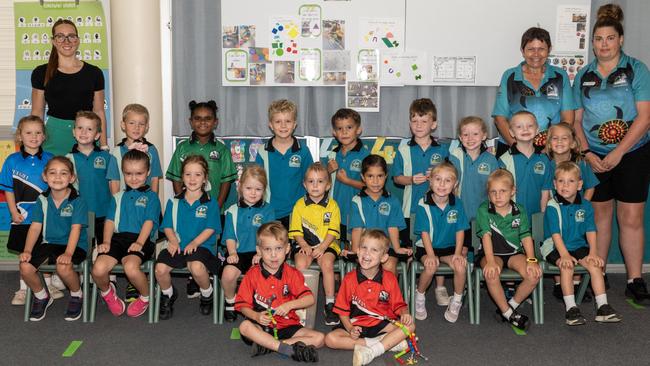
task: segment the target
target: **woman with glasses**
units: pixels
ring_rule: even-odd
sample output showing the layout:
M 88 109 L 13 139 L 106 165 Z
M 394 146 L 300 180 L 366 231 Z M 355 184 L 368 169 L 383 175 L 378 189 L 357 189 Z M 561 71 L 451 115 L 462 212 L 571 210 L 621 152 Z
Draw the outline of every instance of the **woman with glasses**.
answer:
M 65 19 L 60 19 L 52 27 L 52 49 L 48 63 L 37 67 L 33 70 L 31 78 L 32 88 L 32 107 L 31 114 L 44 117 L 46 103 L 48 107 L 47 113 L 46 130 L 47 139 L 43 145 L 43 149 L 57 155 L 64 155 L 70 152 L 75 142 L 72 133 L 75 115 L 79 111 L 92 111 L 101 117 L 101 135 L 100 140 L 101 146 L 106 146 L 106 125 L 104 109 L 104 78 L 101 70 L 97 67 L 84 62 L 76 58 L 80 42 L 76 26 L 72 21 Z

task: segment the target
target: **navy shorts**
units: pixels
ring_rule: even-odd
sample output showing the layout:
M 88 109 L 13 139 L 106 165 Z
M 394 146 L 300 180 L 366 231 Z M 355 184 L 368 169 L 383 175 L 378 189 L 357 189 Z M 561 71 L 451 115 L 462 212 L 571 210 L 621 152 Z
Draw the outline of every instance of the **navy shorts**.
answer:
M 228 266 L 233 266 L 240 270 L 241 274 L 246 274 L 247 271 L 253 266 L 252 261 L 253 258 L 256 254 L 256 252 L 246 252 L 242 253 L 237 253 L 239 258 L 238 262 L 234 264 L 230 264 L 226 262 L 222 263 L 224 268 Z M 227 259 L 227 254 L 226 257 Z
M 361 327 L 362 329 L 359 338 L 373 338 L 385 333 L 384 329 L 390 322 L 384 319 L 377 324 L 373 326 L 369 327 Z M 340 323 L 332 329 L 341 329 L 345 330 L 345 327 Z
M 7 244 L 7 249 L 12 252 L 23 253 L 28 231 L 30 226 L 29 224 L 19 224 L 17 225 L 11 225 L 8 239 Z M 42 233 L 37 240 L 35 247 L 42 241 Z
M 115 233 L 112 237 L 109 252 L 100 254 L 97 256 L 106 255 L 114 258 L 120 263 L 125 256 L 134 255 L 140 258 L 143 263 L 152 258 L 155 250 L 155 244 L 148 239 L 140 251 L 129 251 L 128 249 L 138 238 L 139 234 L 133 233 Z
M 63 245 L 44 243 L 35 246 L 32 252 L 32 257 L 29 263 L 38 268 L 46 262 L 54 264 L 56 263 L 56 259 L 65 252 L 67 245 Z M 76 247 L 71 259 L 73 264 L 77 265 L 83 262 L 86 258 L 86 251 L 78 247 Z
M 299 330 L 303 328 L 303 326 L 298 324 L 299 325 L 293 325 L 277 330 L 278 335 L 278 339 L 281 340 L 292 338 Z M 250 346 L 253 342 L 249 339 L 242 335 L 241 338 L 244 343 Z M 263 330 L 269 334 L 274 335 L 273 328 L 267 327 L 262 327 Z M 249 321 L 256 323 L 250 320 Z
M 455 246 L 451 246 L 453 247 L 438 248 L 434 248 L 434 252 L 437 257 L 440 257 L 452 255 L 455 253 Z M 415 259 L 421 262 L 421 258 L 425 255 L 426 255 L 426 251 L 424 247 L 418 247 L 420 246 L 416 247 L 415 255 Z
M 167 265 L 172 268 L 186 268 L 188 262 L 197 261 L 203 263 L 209 272 L 213 274 L 218 274 L 222 263 L 207 248 L 199 247 L 194 253 L 187 255 L 182 253 L 171 256 L 168 250 L 164 249 L 159 253 L 156 263 L 162 263 Z
M 569 251 L 569 254 L 578 260 L 585 258 L 589 253 L 589 247 L 582 247 L 573 251 Z M 547 255 L 545 259 L 549 264 L 555 265 L 560 258 L 560 253 L 555 249 Z

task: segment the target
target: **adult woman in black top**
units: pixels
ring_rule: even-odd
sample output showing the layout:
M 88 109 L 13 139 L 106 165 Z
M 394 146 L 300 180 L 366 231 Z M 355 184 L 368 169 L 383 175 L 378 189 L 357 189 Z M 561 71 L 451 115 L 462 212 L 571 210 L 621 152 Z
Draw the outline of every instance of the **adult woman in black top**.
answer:
M 104 109 L 104 76 L 98 67 L 86 63 L 76 58 L 76 54 L 79 46 L 79 39 L 77 29 L 73 22 L 66 19 L 59 19 L 52 27 L 52 50 L 48 63 L 37 67 L 33 70 L 31 78 L 32 86 L 32 114 L 44 117 L 46 102 L 48 106 L 46 130 L 47 139 L 42 148 L 56 155 L 63 155 L 70 152 L 75 142 L 72 133 L 76 112 L 84 110 L 91 110 L 98 114 L 102 121 L 102 133 L 100 139 L 101 146 L 106 146 L 106 125 Z

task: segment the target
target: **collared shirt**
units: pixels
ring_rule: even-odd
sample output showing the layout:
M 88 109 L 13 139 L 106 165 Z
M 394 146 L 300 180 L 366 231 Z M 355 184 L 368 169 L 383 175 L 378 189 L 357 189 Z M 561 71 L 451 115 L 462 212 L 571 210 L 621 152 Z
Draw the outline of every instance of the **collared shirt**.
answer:
M 342 316 L 348 316 L 354 326 L 371 327 L 380 323 L 386 317 L 393 319 L 399 319 L 402 310 L 407 307 L 402 296 L 397 279 L 391 271 L 385 271 L 380 267 L 374 278 L 370 279 L 363 275 L 360 268 L 346 274 L 339 289 L 334 306 L 334 312 Z
M 350 220 L 349 229 L 359 228 L 370 229 L 378 229 L 383 230 L 388 236 L 388 228 L 394 227 L 401 231 L 406 227 L 399 200 L 384 190 L 383 194 L 376 201 L 371 197 L 362 189 L 360 193 L 356 196 L 361 202 L 361 211 L 357 204 L 353 203 L 351 207 Z
M 74 165 L 76 172 L 76 176 L 79 183 L 79 194 L 85 197 L 88 206 L 88 210 L 95 213 L 96 217 L 105 217 L 108 206 L 112 195 L 110 191 L 108 173 L 111 170 L 119 169 L 115 158 L 107 151 L 103 151 L 97 146 L 87 155 L 78 150 L 78 144 L 75 144 L 69 157 L 74 160 Z
M 160 178 L 163 176 L 158 152 L 155 146 L 144 138 L 142 138 L 142 143 L 147 144 L 148 148 L 147 154 L 150 159 L 150 173 L 147 178 L 146 184 L 151 186 L 151 180 L 153 177 Z M 109 171 L 107 173 L 110 180 L 122 181 L 122 185 L 124 186 L 123 178 L 121 168 L 121 159 L 115 166 L 115 168 L 109 167 Z M 126 137 L 116 146 L 120 153 L 120 157 L 123 157 L 129 150 L 126 144 Z
M 573 86 L 574 97 L 579 108 L 584 109 L 582 125 L 590 150 L 601 155 L 605 155 L 615 148 L 625 135 L 633 121 L 638 116 L 637 102 L 650 100 L 650 73 L 644 63 L 621 52 L 617 67 L 608 75 L 603 77 L 598 70 L 598 62 L 596 58 L 577 74 Z M 650 141 L 650 132 L 641 136 L 639 140 L 629 151 L 633 151 Z
M 42 174 L 47 163 L 53 156 L 51 153 L 44 151 L 39 146 L 39 151 L 33 155 L 28 154 L 21 145 L 20 151 L 11 154 L 5 160 L 0 173 L 0 190 L 13 193 L 15 198 L 17 208 L 24 219 L 21 224 L 27 225 L 32 222 L 32 212 L 39 195 L 48 188 L 47 184 L 42 180 Z
M 591 232 L 596 232 L 596 228 L 594 218 L 594 211 L 591 203 L 583 198 L 578 194 L 573 202 L 568 201 L 555 192 L 545 211 L 544 220 L 544 232 L 545 238 L 549 238 L 554 234 L 560 234 L 565 246 L 568 251 L 573 251 L 589 245 L 586 239 L 586 233 Z
M 303 274 L 298 270 L 284 262 L 275 274 L 271 274 L 265 269 L 262 261 L 261 263 L 252 267 L 245 275 L 240 285 L 235 298 L 235 310 L 240 311 L 244 308 L 250 308 L 257 312 L 268 310 L 269 304 L 272 308 L 276 308 L 283 304 L 312 294 L 311 290 L 306 286 Z M 274 316 L 279 330 L 291 326 L 300 324 L 300 319 L 295 310 L 289 311 L 285 317 Z
M 407 143 L 410 149 L 411 176 L 419 174 L 426 174 L 429 169 L 434 167 L 446 160 L 449 156 L 449 146 L 446 144 L 440 144 L 431 136 L 431 143 L 424 151 L 415 141 L 415 136 Z M 420 184 L 412 184 L 410 213 L 416 213 L 417 203 L 425 194 L 429 187 L 429 183 L 425 182 Z M 391 176 L 403 176 L 405 163 L 402 154 L 398 149 L 390 172 Z
M 491 233 L 491 238 L 494 255 L 509 255 L 523 252 L 522 240 L 527 237 L 531 237 L 531 230 L 527 214 L 523 207 L 518 203 L 510 202 L 511 210 L 506 216 L 501 216 L 496 210 L 493 204 L 488 201 L 484 201 L 478 209 L 477 218 L 477 235 L 480 239 L 487 233 Z M 481 246 L 480 251 L 484 250 Z
M 216 238 L 221 233 L 220 212 L 218 204 L 216 200 L 211 198 L 209 194 L 204 192 L 202 196 L 191 204 L 185 199 L 185 190 L 174 198 L 178 200 L 178 209 L 176 227 L 175 229 L 179 236 L 180 246 L 181 251 L 185 249 L 189 243 L 207 229 L 214 230 L 213 234 L 200 245 L 215 254 Z M 173 213 L 173 199 L 169 199 L 166 205 L 165 212 L 161 225 L 161 229 L 169 228 L 174 230 Z
M 588 189 L 595 188 L 599 183 L 599 179 L 595 175 L 590 165 L 583 159 L 577 162 L 575 158 L 573 158 L 570 160 L 577 164 L 580 169 L 581 173 L 581 178 L 583 181 L 582 190 L 579 192 L 583 194 Z M 551 160 L 551 170 L 553 173 L 553 177 L 556 167 L 556 162 L 553 160 Z
M 357 140 L 357 144 L 349 151 L 344 155 L 340 145 L 331 150 L 337 154 L 335 159 L 340 169 L 344 170 L 348 178 L 359 181 L 361 180 L 361 164 L 364 158 L 370 154 L 369 150 L 364 146 L 361 140 Z M 359 193 L 359 189 L 338 181 L 333 183 L 333 197 L 339 205 L 341 213 L 341 220 L 342 224 L 347 226 L 349 223 L 350 208 L 352 197 Z
M 297 236 L 303 236 L 304 240 L 311 246 L 316 246 L 323 242 L 328 234 L 334 236 L 334 244 L 340 237 L 340 226 L 341 222 L 340 211 L 336 201 L 326 196 L 319 202 L 315 203 L 307 194 L 297 201 L 295 205 L 291 216 L 290 229 L 288 234 L 289 238 L 293 239 Z
M 502 116 L 509 120 L 514 113 L 525 110 L 534 114 L 539 126 L 539 131 L 546 131 L 551 124 L 555 124 L 561 122 L 561 112 L 576 109 L 569 78 L 566 72 L 560 68 L 547 64 L 539 88 L 535 89 L 524 77 L 522 68 L 526 61 L 505 71 L 502 77 L 493 109 L 492 117 Z
M 487 199 L 487 180 L 490 174 L 499 167 L 498 159 L 483 146 L 479 155 L 474 161 L 461 144 L 459 148 L 450 154 L 450 160 L 457 169 L 460 194 L 457 196 L 462 199 L 464 210 L 470 220 L 476 218 L 476 212 L 481 203 Z M 461 156 L 462 162 L 457 156 Z
M 262 200 L 250 207 L 241 200 L 240 202 L 231 206 L 225 213 L 225 221 L 222 241 L 229 240 L 235 240 L 237 243 L 237 253 L 255 252 L 256 248 L 256 233 L 258 228 L 263 224 L 276 219 L 276 216 L 273 207 Z M 237 213 L 236 222 L 234 221 L 233 214 L 234 209 Z
M 418 202 L 416 217 L 414 229 L 414 233 L 418 238 L 416 245 L 421 247 L 425 247 L 420 235 L 424 232 L 429 233 L 433 232 L 431 239 L 433 249 L 453 247 L 456 245 L 456 233 L 462 231 L 469 229 L 469 223 L 464 211 L 462 201 L 450 193 L 446 206 L 442 209 L 433 201 L 432 192 L 428 191 L 424 197 Z M 431 221 L 428 219 L 431 215 Z
M 269 160 L 266 165 L 260 153 L 256 156 L 256 163 L 263 166 L 268 165 L 267 173 L 271 194 L 270 202 L 273 207 L 278 218 L 283 218 L 291 213 L 294 203 L 306 193 L 302 183 L 306 170 L 313 162 L 311 154 L 307 147 L 299 142 L 297 138 L 293 137 L 293 145 L 283 154 L 276 150 L 272 145 L 273 137 L 266 144 L 264 148 L 268 153 Z
M 157 234 L 161 209 L 160 202 L 157 193 L 153 192 L 149 186 L 144 186 L 137 189 L 131 189 L 129 186 L 125 191 L 121 192 L 119 225 L 115 228 L 115 232 L 125 232 L 139 234 L 145 222 L 149 220 L 153 221 L 153 227 L 149 239 L 153 241 Z M 106 219 L 115 222 L 115 217 L 117 209 L 116 195 L 111 199 Z
M 87 236 L 86 229 L 88 225 L 88 207 L 85 200 L 80 196 L 75 189 L 71 187 L 71 193 L 61 203 L 57 208 L 49 189 L 43 193 L 43 197 L 45 197 L 47 202 L 47 216 L 43 215 L 45 210 L 40 199 L 36 203 L 35 207 L 33 211 L 32 222 L 43 223 L 43 243 L 67 246 L 71 230 L 71 226 L 77 224 L 82 225 L 77 247 L 87 252 Z
M 211 136 L 206 144 L 201 144 L 193 132 L 189 140 L 182 141 L 175 149 L 166 173 L 166 178 L 173 181 L 182 181 L 182 163 L 189 155 L 199 155 L 204 157 L 208 164 L 208 180 L 210 184 L 210 194 L 216 200 L 219 196 L 222 183 L 231 182 L 237 179 L 237 170 L 230 153 L 225 145 L 213 135 Z
M 541 153 L 540 149 L 536 148 L 535 152 L 529 158 L 519 151 L 515 143 L 499 160 L 500 166 L 510 170 L 504 162 L 505 155 L 510 155 L 514 162 L 514 171 L 510 172 L 515 176 L 516 194 L 516 201 L 524 206 L 530 218 L 534 214 L 541 211 L 541 195 L 543 190 L 552 190 L 553 186 L 553 173 L 550 160 L 547 155 Z

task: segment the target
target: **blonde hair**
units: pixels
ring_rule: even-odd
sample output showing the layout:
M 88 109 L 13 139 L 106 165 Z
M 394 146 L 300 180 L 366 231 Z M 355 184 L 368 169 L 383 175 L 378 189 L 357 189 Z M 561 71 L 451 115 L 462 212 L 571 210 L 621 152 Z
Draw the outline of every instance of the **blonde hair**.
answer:
M 131 113 L 139 114 L 144 116 L 147 123 L 149 122 L 150 115 L 148 109 L 144 106 L 140 104 L 134 103 L 125 106 L 122 113 L 122 121 L 126 121 L 126 119 L 129 113 L 133 112 Z
M 14 136 L 14 140 L 17 146 L 23 146 L 20 136 L 21 132 L 24 127 L 25 123 L 36 123 L 40 125 L 42 129 L 44 137 L 46 133 L 45 124 L 42 118 L 38 116 L 34 115 L 29 115 L 21 118 L 18 122 Z
M 445 161 L 441 163 L 432 168 L 430 173 L 430 177 L 432 177 L 439 172 L 443 170 L 447 170 L 453 173 L 454 176 L 457 181 L 458 179 L 458 172 L 456 168 L 452 163 L 448 161 Z
M 77 120 L 80 118 L 84 118 L 92 121 L 95 122 L 95 126 L 97 130 L 97 132 L 101 132 L 101 119 L 95 112 L 91 111 L 78 111 L 75 116 L 75 120 L 74 125 L 76 128 L 77 124 Z
M 486 187 L 489 191 L 491 185 L 496 181 L 507 181 L 511 188 L 515 186 L 514 178 L 511 172 L 503 168 L 499 168 L 492 172 L 489 176 L 487 182 Z
M 241 196 L 241 188 L 244 183 L 249 179 L 254 179 L 261 183 L 265 191 L 268 183 L 267 178 L 266 171 L 259 165 L 255 164 L 251 164 L 245 168 L 239 180 L 238 191 Z
M 331 183 L 331 178 L 329 173 L 326 167 L 320 162 L 316 162 L 312 164 L 311 164 L 306 171 L 303 179 L 306 180 L 308 176 L 311 172 L 322 173 L 324 173 L 326 180 L 330 185 Z
M 257 231 L 256 236 L 256 240 L 257 246 L 261 246 L 262 242 L 261 237 L 272 237 L 286 246 L 288 243 L 288 233 L 285 227 L 278 221 L 273 221 L 262 224 Z
M 509 121 L 509 125 L 511 125 L 516 116 L 527 116 L 531 117 L 534 122 L 536 126 L 539 126 L 536 116 L 533 113 L 526 110 L 522 110 L 513 114 Z
M 565 161 L 559 164 L 558 164 L 555 170 L 554 174 L 554 178 L 557 179 L 558 173 L 573 173 L 581 180 L 582 180 L 580 167 L 575 163 L 570 161 Z
M 383 254 L 387 253 L 390 244 L 390 240 L 382 230 L 376 229 L 367 229 L 362 232 L 360 239 L 360 243 L 363 243 L 367 239 L 373 239 L 377 240 L 380 244 L 381 249 Z
M 481 128 L 482 132 L 487 134 L 487 125 L 484 120 L 480 117 L 476 116 L 469 116 L 462 118 L 459 123 L 459 125 L 457 131 L 458 136 L 462 135 L 461 134 L 462 128 L 468 125 L 473 124 L 478 124 Z
M 581 146 L 580 142 L 577 138 L 575 130 L 572 125 L 566 122 L 559 122 L 558 124 L 552 125 L 549 128 L 547 132 L 546 150 L 548 155 L 551 160 L 555 160 L 554 154 L 551 148 L 551 137 L 554 131 L 563 128 L 569 131 L 573 140 L 574 146 L 571 150 L 572 156 L 578 161 L 582 159 L 581 150 Z
M 295 123 L 297 116 L 297 107 L 293 102 L 286 99 L 277 100 L 272 102 L 269 106 L 268 111 L 268 118 L 270 122 L 274 115 L 278 113 L 290 113 L 292 116 Z

